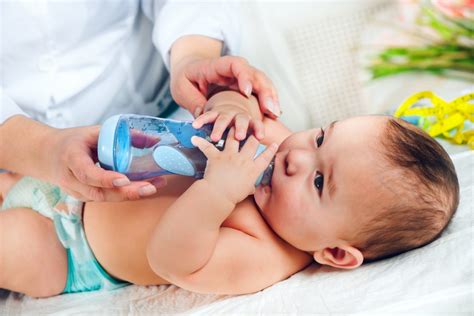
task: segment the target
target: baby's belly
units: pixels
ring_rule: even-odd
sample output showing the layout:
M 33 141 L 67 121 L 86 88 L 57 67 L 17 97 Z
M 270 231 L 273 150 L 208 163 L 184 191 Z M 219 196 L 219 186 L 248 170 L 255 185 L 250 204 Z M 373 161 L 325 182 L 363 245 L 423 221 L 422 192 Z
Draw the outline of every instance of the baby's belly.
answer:
M 87 239 L 95 256 L 103 268 L 114 277 L 136 284 L 146 285 L 157 284 L 168 284 L 168 282 L 154 273 L 149 266 L 146 255 L 146 249 L 149 238 L 162 214 L 193 181 L 181 178 L 177 181 L 168 181 L 168 186 L 159 191 L 160 195 L 152 199 L 115 203 L 86 203 L 84 210 L 84 227 Z

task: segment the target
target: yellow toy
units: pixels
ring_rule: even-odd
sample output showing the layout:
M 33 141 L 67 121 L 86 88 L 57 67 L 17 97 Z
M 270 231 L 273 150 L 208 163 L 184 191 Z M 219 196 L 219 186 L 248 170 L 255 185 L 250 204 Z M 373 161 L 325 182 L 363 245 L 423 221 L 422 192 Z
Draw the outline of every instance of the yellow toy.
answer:
M 474 149 L 474 102 L 474 93 L 470 93 L 457 98 L 449 103 L 430 91 L 423 91 L 410 96 L 396 111 L 394 116 L 405 120 L 418 126 L 424 130 L 432 137 L 442 136 L 457 144 L 467 144 L 470 149 Z M 427 99 L 431 101 L 432 106 L 428 106 L 420 105 L 420 100 Z

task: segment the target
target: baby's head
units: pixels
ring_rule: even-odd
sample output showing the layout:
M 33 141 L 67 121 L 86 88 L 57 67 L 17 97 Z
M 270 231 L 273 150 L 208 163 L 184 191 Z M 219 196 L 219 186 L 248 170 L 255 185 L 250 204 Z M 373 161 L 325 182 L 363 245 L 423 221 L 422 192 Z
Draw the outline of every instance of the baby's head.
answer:
M 459 186 L 453 164 L 445 150 L 422 130 L 403 121 L 385 116 L 361 116 L 330 124 L 326 129 L 314 129 L 293 134 L 281 144 L 275 157 L 275 166 L 271 187 L 258 187 L 255 193 L 255 199 L 265 220 L 280 237 L 297 248 L 312 254 L 317 262 L 341 268 L 354 268 L 365 262 L 387 258 L 427 244 L 436 239 L 448 224 L 457 207 L 459 199 Z

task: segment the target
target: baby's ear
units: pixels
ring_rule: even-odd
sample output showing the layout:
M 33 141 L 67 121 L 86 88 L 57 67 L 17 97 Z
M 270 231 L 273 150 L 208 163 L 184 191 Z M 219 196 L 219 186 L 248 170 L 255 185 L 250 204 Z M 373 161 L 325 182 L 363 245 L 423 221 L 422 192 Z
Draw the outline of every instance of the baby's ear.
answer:
M 328 247 L 317 251 L 313 253 L 314 260 L 321 264 L 343 269 L 353 269 L 359 267 L 363 262 L 363 255 L 361 251 L 356 248 L 346 245 L 344 245 L 339 247 L 331 248 Z

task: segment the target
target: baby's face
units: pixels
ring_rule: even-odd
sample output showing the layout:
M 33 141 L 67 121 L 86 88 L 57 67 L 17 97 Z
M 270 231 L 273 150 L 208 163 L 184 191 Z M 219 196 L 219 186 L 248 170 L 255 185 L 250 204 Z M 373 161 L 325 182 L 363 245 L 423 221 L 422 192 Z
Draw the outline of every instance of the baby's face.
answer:
M 271 187 L 258 187 L 254 195 L 255 200 L 267 222 L 279 236 L 297 248 L 306 251 L 314 251 L 330 247 L 337 247 L 351 236 L 369 215 L 376 205 L 375 201 L 381 200 L 379 175 L 381 163 L 381 154 L 376 151 L 387 118 L 376 116 L 365 116 L 352 118 L 334 123 L 323 129 L 314 129 L 292 134 L 281 144 L 275 157 L 275 164 Z

